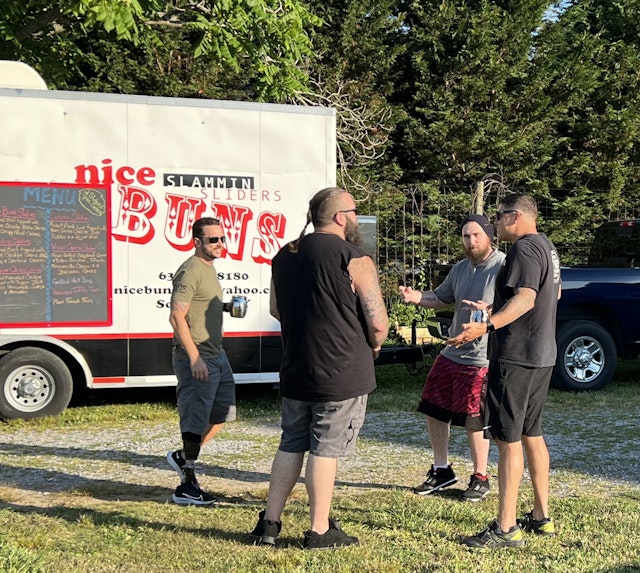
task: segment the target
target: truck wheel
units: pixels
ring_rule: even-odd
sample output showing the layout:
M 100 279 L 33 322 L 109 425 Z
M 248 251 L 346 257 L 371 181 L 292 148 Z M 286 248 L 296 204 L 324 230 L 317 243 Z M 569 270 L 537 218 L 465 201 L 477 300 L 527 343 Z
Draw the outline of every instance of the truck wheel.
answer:
M 557 328 L 557 350 L 558 354 L 553 373 L 553 382 L 555 386 L 563 390 L 576 391 L 584 391 L 601 389 L 609 383 L 615 373 L 617 362 L 617 352 L 615 344 L 611 336 L 605 328 L 598 323 L 586 320 L 565 322 Z
M 24 419 L 58 415 L 62 413 L 70 401 L 73 389 L 72 376 L 64 361 L 54 354 L 41 348 L 27 347 L 11 351 L 0 358 L 0 418 L 20 418 Z

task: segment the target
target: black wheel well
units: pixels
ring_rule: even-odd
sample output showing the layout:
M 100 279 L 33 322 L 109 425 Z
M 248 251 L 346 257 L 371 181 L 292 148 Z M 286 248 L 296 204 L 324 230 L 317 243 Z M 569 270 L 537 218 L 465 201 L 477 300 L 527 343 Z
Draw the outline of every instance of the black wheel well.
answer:
M 597 323 L 607 330 L 611 336 L 616 346 L 617 352 L 620 353 L 623 347 L 620 324 L 614 315 L 604 306 L 592 304 L 585 304 L 581 305 L 575 305 L 571 307 L 563 309 L 557 316 L 557 329 L 563 324 L 572 321 L 591 321 Z

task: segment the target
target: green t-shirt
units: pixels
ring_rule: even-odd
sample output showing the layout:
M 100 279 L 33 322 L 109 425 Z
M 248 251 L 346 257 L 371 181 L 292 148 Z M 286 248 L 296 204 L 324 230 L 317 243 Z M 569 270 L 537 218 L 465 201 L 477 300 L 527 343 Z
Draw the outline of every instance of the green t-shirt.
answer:
M 196 256 L 192 256 L 183 263 L 176 272 L 173 279 L 172 302 L 189 303 L 189 310 L 186 317 L 192 337 L 199 350 L 201 357 L 214 357 L 220 354 L 222 347 L 222 326 L 223 294 L 214 266 L 206 264 Z M 177 355 L 181 357 L 187 358 L 187 354 L 174 336 Z

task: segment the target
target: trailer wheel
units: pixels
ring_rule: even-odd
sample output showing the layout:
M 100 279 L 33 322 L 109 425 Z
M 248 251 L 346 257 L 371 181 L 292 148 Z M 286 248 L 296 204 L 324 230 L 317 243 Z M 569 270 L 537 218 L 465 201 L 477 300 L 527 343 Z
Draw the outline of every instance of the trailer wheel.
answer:
M 20 418 L 24 419 L 58 415 L 62 413 L 70 401 L 73 389 L 72 377 L 69 369 L 62 359 L 47 350 L 33 347 L 26 347 L 11 351 L 0 358 L 0 418 Z
M 615 372 L 617 364 L 617 352 L 615 344 L 609 332 L 602 326 L 596 322 L 585 320 L 565 322 L 559 326 L 556 337 L 558 354 L 553 373 L 553 384 L 562 390 L 577 391 L 598 390 L 607 385 L 611 380 Z

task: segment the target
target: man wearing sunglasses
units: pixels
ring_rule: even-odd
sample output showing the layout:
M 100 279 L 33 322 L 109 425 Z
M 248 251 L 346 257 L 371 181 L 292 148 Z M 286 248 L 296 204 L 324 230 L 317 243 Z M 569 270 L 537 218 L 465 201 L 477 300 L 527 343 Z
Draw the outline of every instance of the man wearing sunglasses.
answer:
M 299 239 L 284 246 L 273 259 L 270 312 L 282 324 L 283 360 L 280 372 L 280 387 L 282 399 L 281 441 L 273 461 L 267 503 L 252 534 L 258 544 L 275 545 L 281 526 L 280 519 L 288 497 L 301 475 L 305 453 L 309 452 L 305 473 L 305 485 L 309 496 L 310 528 L 304 533 L 303 548 L 308 549 L 325 549 L 358 544 L 358 539 L 346 534 L 330 516 L 338 459 L 352 454 L 364 419 L 368 395 L 376 388 L 374 363 L 388 332 L 388 319 L 374 261 L 359 248 L 359 232 L 354 198 L 343 189 L 333 187 L 320 190 L 310 201 L 306 224 L 313 223 L 314 233 L 306 234 L 306 225 Z
M 222 347 L 222 330 L 223 294 L 214 265 L 214 260 L 222 256 L 225 240 L 220 220 L 210 217 L 195 220 L 192 230 L 195 253 L 181 265 L 174 275 L 171 301 L 170 322 L 174 330 L 173 365 L 178 382 L 177 389 L 177 401 L 183 445 L 182 450 L 171 451 L 167 455 L 168 464 L 180 475 L 181 482 L 172 496 L 173 502 L 183 505 L 212 505 L 217 499 L 201 489 L 195 476 L 195 465 L 202 446 L 215 436 L 226 422 L 234 420 L 236 411 L 234 378 L 227 357 Z
M 463 539 L 463 543 L 474 548 L 522 546 L 524 542 L 523 530 L 542 535 L 554 535 L 554 523 L 549 517 L 548 503 L 549 491 L 549 454 L 542 432 L 542 414 L 556 357 L 555 329 L 557 301 L 561 293 L 560 264 L 555 246 L 545 235 L 536 231 L 537 205 L 529 195 L 513 194 L 502 198 L 497 215 L 498 238 L 511 243 L 504 266 L 497 275 L 492 311 L 485 323 L 464 323 L 462 333 L 447 342 L 456 348 L 489 332 L 489 365 L 486 410 L 486 426 L 498 445 L 499 455 L 498 469 L 499 499 L 498 517 L 487 528 L 475 535 Z M 527 460 L 533 488 L 533 509 L 517 520 L 518 492 L 524 469 L 523 445 L 527 453 Z M 467 301 L 480 309 L 488 307 L 484 301 Z

